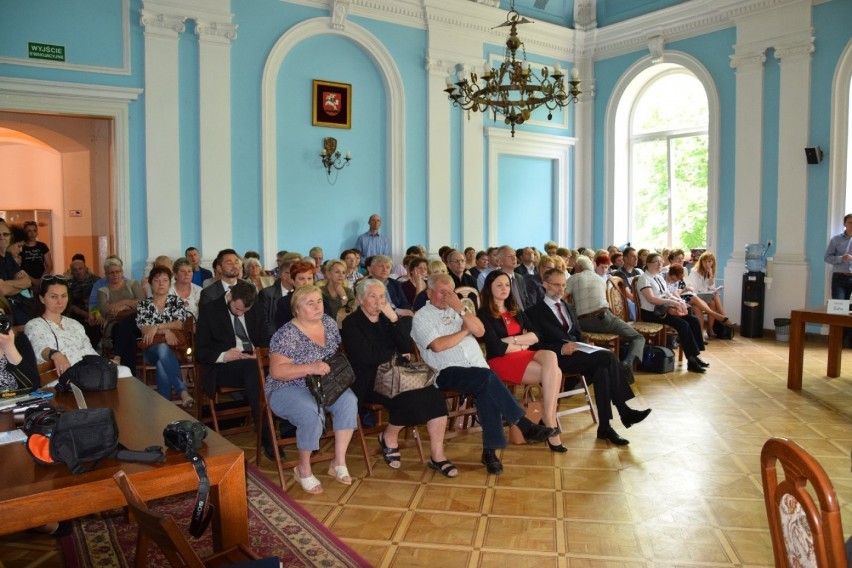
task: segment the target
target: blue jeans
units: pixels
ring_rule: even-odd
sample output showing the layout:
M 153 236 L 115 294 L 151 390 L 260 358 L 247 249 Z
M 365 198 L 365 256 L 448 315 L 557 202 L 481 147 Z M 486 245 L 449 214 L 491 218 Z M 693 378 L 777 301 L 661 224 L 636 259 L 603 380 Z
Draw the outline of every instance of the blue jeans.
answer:
M 474 396 L 477 415 L 483 430 L 483 449 L 496 449 L 505 447 L 507 442 L 503 426 L 503 418 L 510 424 L 516 424 L 526 413 L 514 397 L 491 369 L 479 367 L 448 367 L 440 370 L 436 383 L 440 389 L 457 391 Z
M 147 363 L 156 366 L 156 370 L 157 392 L 165 398 L 170 400 L 172 388 L 174 388 L 175 393 L 179 395 L 187 388 L 182 380 L 180 370 L 180 365 L 175 355 L 166 343 L 162 343 L 147 347 L 143 353 L 143 357 Z

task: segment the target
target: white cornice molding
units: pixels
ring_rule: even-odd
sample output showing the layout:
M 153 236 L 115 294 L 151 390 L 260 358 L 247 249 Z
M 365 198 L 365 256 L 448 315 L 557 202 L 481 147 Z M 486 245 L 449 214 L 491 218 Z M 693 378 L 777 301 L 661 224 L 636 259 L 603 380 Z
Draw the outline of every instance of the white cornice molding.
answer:
M 204 40 L 216 43 L 230 44 L 237 36 L 236 31 L 238 26 L 234 24 L 223 22 L 209 21 L 197 18 L 196 22 L 195 33 L 199 36 L 199 40 Z
M 113 102 L 122 102 L 127 103 L 136 100 L 143 93 L 142 89 L 107 86 L 101 85 L 97 86 L 60 82 L 10 78 L 0 78 L 0 97 L 11 95 L 38 96 L 48 96 L 60 99 L 74 100 L 85 99 L 94 101 Z
M 230 11 L 231 0 L 142 0 L 143 10 L 175 17 L 181 17 L 188 19 L 230 23 L 233 19 L 233 15 Z
M 185 31 L 185 16 L 178 16 L 156 12 L 143 8 L 140 12 L 140 25 L 143 29 L 145 34 L 157 35 L 165 37 L 176 37 L 181 33 Z

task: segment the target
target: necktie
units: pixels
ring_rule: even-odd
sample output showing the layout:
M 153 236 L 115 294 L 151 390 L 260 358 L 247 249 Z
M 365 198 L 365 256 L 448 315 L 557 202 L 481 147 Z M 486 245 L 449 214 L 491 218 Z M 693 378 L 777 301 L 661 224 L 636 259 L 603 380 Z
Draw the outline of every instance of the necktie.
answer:
M 242 346 L 243 352 L 252 352 L 253 350 L 252 345 L 245 328 L 239 318 L 239 317 L 234 316 L 234 328 L 236 337 L 242 342 Z
M 516 303 L 521 310 L 525 308 L 519 291 L 517 282 L 514 277 L 510 275 L 510 281 L 511 291 Z
M 556 306 L 562 325 L 564 331 L 569 332 L 570 326 L 564 313 L 562 307 L 561 302 L 556 302 Z

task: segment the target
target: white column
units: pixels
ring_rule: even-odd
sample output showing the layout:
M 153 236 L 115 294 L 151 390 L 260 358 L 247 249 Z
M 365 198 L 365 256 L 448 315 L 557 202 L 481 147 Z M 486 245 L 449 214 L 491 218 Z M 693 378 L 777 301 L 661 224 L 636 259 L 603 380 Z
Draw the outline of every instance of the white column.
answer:
M 450 208 L 451 164 L 450 145 L 451 136 L 450 125 L 451 119 L 450 115 L 451 103 L 444 92 L 447 78 L 452 71 L 452 67 L 444 61 L 429 59 L 426 65 L 428 74 L 427 89 L 428 113 L 427 136 L 427 241 L 425 245 L 429 252 L 437 252 L 438 248 L 448 243 L 450 239 Z
M 233 242 L 231 208 L 232 198 L 231 175 L 231 73 L 230 50 L 232 41 L 236 38 L 236 26 L 228 22 L 214 22 L 198 19 L 196 29 L 199 45 L 199 126 L 200 213 L 201 243 L 202 249 L 210 258 L 218 250 L 231 247 Z M 261 258 L 268 258 L 275 251 L 261 251 Z
M 573 210 L 560 211 L 559 215 L 572 219 L 573 227 L 571 234 L 567 232 L 555 236 L 558 243 L 569 248 L 593 244 L 594 196 L 594 111 L 594 80 L 592 76 L 593 68 L 591 64 L 581 65 L 577 62 L 576 66 L 580 71 L 580 77 L 583 82 L 579 86 L 582 92 L 577 103 L 565 108 L 564 112 L 570 112 L 573 107 L 575 125 L 574 135 L 578 142 L 574 147 L 573 165 L 575 169 L 573 178 L 574 186 Z M 601 246 L 611 244 L 604 242 Z
M 738 48 L 736 55 L 731 57 L 731 66 L 736 69 L 736 99 L 735 166 L 734 241 L 732 253 L 725 266 L 724 282 L 726 290 L 724 295 L 725 309 L 735 320 L 739 319 L 742 294 L 742 277 L 745 261 L 745 244 L 758 242 L 760 233 L 759 219 L 761 209 L 763 106 L 765 50 L 742 53 Z
M 772 284 L 767 293 L 767 298 L 765 327 L 769 327 L 774 317 L 789 317 L 790 309 L 806 306 L 808 287 L 801 284 L 809 282 L 810 271 L 805 254 L 805 228 L 804 216 L 807 209 L 807 166 L 803 150 L 808 144 L 810 98 L 811 54 L 814 49 L 813 38 L 808 38 L 803 41 L 776 47 L 775 55 L 781 62 L 778 146 L 778 198 L 776 237 Z
M 461 239 L 460 248 L 471 246 L 480 251 L 488 246 L 499 246 L 496 242 L 496 220 L 489 220 L 489 233 L 488 242 L 484 242 L 485 220 L 485 182 L 484 178 L 485 142 L 485 112 L 462 113 L 460 146 L 461 152 Z M 464 72 L 468 77 L 472 69 L 465 68 Z
M 157 218 L 156 231 L 148 224 L 148 262 L 159 255 L 182 253 L 180 246 L 180 219 L 181 209 L 176 198 L 180 193 L 179 96 L 178 43 L 179 34 L 185 30 L 184 18 L 155 12 L 143 8 L 140 23 L 144 31 L 145 77 L 145 91 L 146 199 L 148 219 Z

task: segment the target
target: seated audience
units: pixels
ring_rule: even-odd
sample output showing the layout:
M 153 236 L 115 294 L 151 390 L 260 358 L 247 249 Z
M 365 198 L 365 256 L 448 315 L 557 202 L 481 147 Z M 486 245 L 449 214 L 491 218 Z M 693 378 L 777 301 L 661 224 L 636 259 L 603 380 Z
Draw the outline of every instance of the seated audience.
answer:
M 626 403 L 635 396 L 624 375 L 616 357 L 611 351 L 602 349 L 587 352 L 582 349 L 582 327 L 572 307 L 563 300 L 566 279 L 564 273 L 557 268 L 545 273 L 544 279 L 547 295 L 527 311 L 527 315 L 539 332 L 540 341 L 535 347 L 556 352 L 560 369 L 567 373 L 578 373 L 584 375 L 595 390 L 595 402 L 598 413 L 597 437 L 617 445 L 626 445 L 630 442 L 623 438 L 611 427 L 612 411 L 611 406 L 615 405 L 623 424 L 628 428 L 644 420 L 650 413 L 650 409 L 640 411 L 630 408 Z M 581 258 L 579 262 L 590 262 Z
M 189 313 L 184 306 L 184 301 L 176 295 L 169 294 L 172 274 L 169 268 L 162 266 L 155 266 L 148 275 L 148 282 L 152 290 L 152 297 L 141 301 L 137 309 L 136 324 L 141 333 L 141 345 L 144 361 L 156 367 L 157 392 L 169 401 L 172 397 L 172 389 L 178 395 L 184 408 L 192 408 L 194 401 L 182 379 L 179 361 L 170 346 L 178 345 L 179 340 L 175 332 L 181 332 Z M 186 267 L 188 274 L 192 267 L 187 261 Z M 161 342 L 157 343 L 158 335 Z
M 98 278 L 90 272 L 82 255 L 74 255 L 81 257 L 73 261 L 70 266 L 69 287 L 69 308 L 68 315 L 83 325 L 92 344 L 96 346 L 100 343 L 102 318 L 90 312 L 89 299 L 94 285 Z
M 436 275 L 441 274 L 448 274 L 448 269 L 443 261 L 435 259 L 436 260 L 429 261 L 428 268 L 428 278 L 430 279 Z M 414 312 L 425 306 L 428 300 L 428 285 L 426 290 L 420 292 L 415 298 L 415 302 L 413 306 Z
M 481 294 L 481 306 L 477 314 L 484 327 L 484 340 L 488 365 L 504 382 L 514 384 L 540 384 L 544 407 L 543 425 L 556 429 L 557 433 L 546 441 L 552 452 L 568 452 L 561 442 L 556 414 L 562 377 L 555 354 L 547 350 L 532 350 L 539 340 L 524 312 L 519 309 L 511 293 L 511 284 L 508 275 L 500 271 L 494 271 L 487 276 Z
M 55 275 L 45 275 L 42 279 L 42 284 L 39 291 L 39 315 L 28 322 L 25 328 L 25 332 L 31 343 L 38 363 L 53 361 L 59 376 L 87 355 L 98 355 L 89 340 L 82 325 L 78 322 L 63 315 L 68 305 L 68 282 L 64 277 Z M 135 359 L 132 368 L 122 364 L 119 368 L 119 376 L 132 376 L 130 369 L 135 368 Z
M 274 281 L 273 277 L 265 275 L 261 264 L 259 260 L 252 257 L 244 259 L 244 266 L 246 274 L 246 280 L 253 284 L 258 292 L 271 285 Z
M 160 255 L 153 261 L 152 265 L 152 269 L 156 267 L 166 267 L 171 270 L 173 263 L 171 259 L 166 255 Z M 150 298 L 152 293 L 150 286 L 146 277 L 142 283 L 143 292 L 144 292 L 146 298 Z
M 390 275 L 401 282 L 403 282 L 409 278 L 409 272 L 408 267 L 411 260 L 416 257 L 426 258 L 425 252 L 421 255 L 421 246 L 419 245 L 409 246 L 402 261 L 393 267 Z
M 412 308 L 403 291 L 401 283 L 390 278 L 392 263 L 391 257 L 383 255 L 376 255 L 371 258 L 367 269 L 370 276 L 379 280 L 385 285 L 388 300 L 399 315 L 403 316 L 408 315 L 413 315 Z
M 543 276 L 545 272 L 556 267 L 557 258 L 560 263 L 562 258 L 547 256 L 542 256 L 537 265 L 537 272 L 530 277 L 526 278 L 527 296 L 531 305 L 535 305 L 539 301 L 545 296 L 545 292 L 543 284 Z
M 242 266 L 240 258 L 234 249 L 222 249 L 217 255 L 214 266 L 219 272 L 219 279 L 203 288 L 200 298 L 199 306 L 211 301 L 222 299 L 231 288 L 239 282 L 246 282 L 240 279 L 242 272 Z
M 448 275 L 438 274 L 430 278 L 427 293 L 430 301 L 414 315 L 411 337 L 416 343 L 425 363 L 439 372 L 436 382 L 438 388 L 474 395 L 478 419 L 482 427 L 483 449 L 481 460 L 490 474 L 500 474 L 504 470 L 495 451 L 507 445 L 503 423 L 504 419 L 509 425 L 517 425 L 526 440 L 531 443 L 543 441 L 556 435 L 555 429 L 535 424 L 525 417 L 525 411 L 496 375 L 489 367 L 475 338 L 484 336 L 485 331 L 482 322 L 463 305 L 455 293 L 453 281 Z
M 107 279 L 106 276 L 100 278 L 93 284 L 89 299 L 89 309 L 96 318 L 102 318 L 103 314 L 101 314 L 98 305 L 98 296 L 99 290 L 107 285 Z M 115 259 L 122 265 L 124 264 L 117 255 L 108 255 L 105 260 Z M 122 277 L 126 281 L 128 280 L 126 276 Z
M 681 299 L 668 293 L 667 286 L 660 272 L 662 263 L 661 255 L 654 253 L 647 256 L 647 271 L 638 277 L 637 289 L 640 296 L 640 305 L 643 321 L 666 324 L 671 326 L 677 331 L 679 340 L 687 356 L 688 368 L 692 372 L 705 373 L 705 367 L 710 365 L 703 361 L 699 356 L 704 347 L 700 324 L 696 318 L 689 314 L 687 304 Z
M 649 249 L 642 248 L 637 251 L 637 257 L 638 261 L 636 267 L 645 272 L 647 263 L 647 258 L 650 253 Z
M 476 249 L 472 247 L 466 247 L 463 252 L 464 252 L 465 262 L 465 270 L 470 271 L 476 264 Z
M 265 335 L 268 340 L 278 329 L 275 322 L 275 316 L 278 302 L 282 297 L 286 296 L 294 291 L 295 287 L 290 275 L 290 267 L 296 262 L 302 259 L 298 253 L 286 253 L 279 261 L 280 274 L 270 287 L 265 288 L 258 293 L 257 304 L 256 309 L 260 311 L 263 316 Z
M 314 272 L 315 268 L 313 262 L 306 260 L 300 260 L 293 263 L 290 267 L 290 277 L 293 283 L 295 290 L 305 286 L 314 284 Z M 293 318 L 293 313 L 291 305 L 292 297 L 292 293 L 282 297 L 277 301 L 274 319 L 275 331 Z M 332 312 L 330 303 L 327 298 L 323 298 L 324 312 L 332 318 L 336 317 L 336 314 Z
M 535 261 L 535 250 L 531 247 L 523 247 L 518 255 L 519 261 L 518 265 L 515 269 L 516 272 L 524 276 L 534 276 L 537 272 L 537 267 Z
M 690 271 L 687 281 L 688 285 L 704 300 L 711 310 L 723 316 L 721 321 L 725 324 L 728 319 L 719 293 L 722 287 L 716 284 L 716 259 L 713 253 L 705 251 L 700 256 L 694 268 Z M 707 325 L 707 334 L 713 334 L 713 325 L 716 318 L 709 312 L 697 313 L 702 326 L 704 313 L 708 316 Z
M 470 274 L 476 281 L 479 275 L 488 265 L 488 253 L 485 251 L 480 251 L 476 253 L 475 260 L 475 265 L 468 270 Z
M 428 262 L 425 258 L 417 256 L 412 256 L 409 261 L 407 271 L 408 278 L 401 283 L 401 288 L 409 304 L 412 306 L 417 295 L 426 289 L 427 271 Z
M 185 310 L 197 320 L 198 316 L 198 309 L 202 288 L 192 281 L 193 275 L 192 264 L 187 258 L 179 258 L 174 261 L 173 267 L 174 275 L 174 279 L 168 293 L 182 299 Z
M 293 469 L 294 477 L 305 492 L 317 494 L 324 490 L 319 480 L 313 475 L 310 458 L 313 452 L 319 449 L 319 440 L 325 428 L 325 413 L 318 411 L 317 403 L 305 384 L 304 377 L 309 374 L 324 376 L 331 370 L 324 360 L 334 354 L 341 342 L 336 322 L 324 313 L 321 292 L 316 286 L 308 285 L 297 289 L 292 296 L 293 319 L 276 332 L 270 343 L 270 364 L 266 393 L 272 412 L 295 426 L 300 464 Z M 350 485 L 352 480 L 346 465 L 346 452 L 356 426 L 357 399 L 351 389 L 347 389 L 334 403 L 323 409 L 332 414 L 334 435 L 334 458 L 327 472 L 340 483 Z
M 366 271 L 360 267 L 361 253 L 356 249 L 349 249 L 341 253 L 341 258 L 347 265 L 346 278 L 352 288 L 355 284 L 355 283 L 363 277 Z
M 347 309 L 351 312 L 355 306 L 355 290 L 349 286 L 349 282 L 346 278 L 346 265 L 342 260 L 336 259 L 332 259 L 325 263 L 325 285 L 320 288 L 331 313 L 336 320 L 341 309 Z
M 704 341 L 709 340 L 708 331 L 712 331 L 712 327 L 704 331 L 704 314 L 708 314 L 710 323 L 717 320 L 724 325 L 732 328 L 733 324 L 729 319 L 721 313 L 715 311 L 689 286 L 683 280 L 685 270 L 683 266 L 678 263 L 671 264 L 665 277 L 669 293 L 679 297 L 697 312 L 697 318 L 702 330 Z
M 123 271 L 123 266 L 120 260 L 115 258 L 108 258 L 104 265 L 104 272 L 107 278 L 107 285 L 98 291 L 98 309 L 105 321 L 103 335 L 105 339 L 110 339 L 115 353 L 121 360 L 121 364 L 133 370 L 136 365 L 138 329 L 135 322 L 138 304 L 145 296 L 141 286 L 134 280 L 125 281 Z
M 317 281 L 324 279 L 324 252 L 322 248 L 318 246 L 310 248 L 308 256 L 314 261 L 315 267 L 315 272 L 314 279 Z
M 431 454 L 428 466 L 447 477 L 458 477 L 458 470 L 446 457 L 443 441 L 447 423 L 447 407 L 443 395 L 433 386 L 403 392 L 392 398 L 377 394 L 373 388 L 378 367 L 397 355 L 410 356 L 412 349 L 410 317 L 399 317 L 386 300 L 384 286 L 379 280 L 365 278 L 357 287 L 360 307 L 350 316 L 345 319 L 341 333 L 343 342 L 356 375 L 356 383 L 351 387 L 360 402 L 378 403 L 387 408 L 389 413 L 388 425 L 379 438 L 386 464 L 393 469 L 401 468 L 401 456 L 398 445 L 399 432 L 406 426 L 427 425 Z
M 25 324 L 32 317 L 34 307 L 31 294 L 29 290 L 32 284 L 29 276 L 20 266 L 13 253 L 9 250 L 13 240 L 13 230 L 4 220 L 0 219 L 0 295 L 4 296 L 10 305 L 15 320 L 20 325 Z M 17 238 L 15 242 L 21 242 Z

